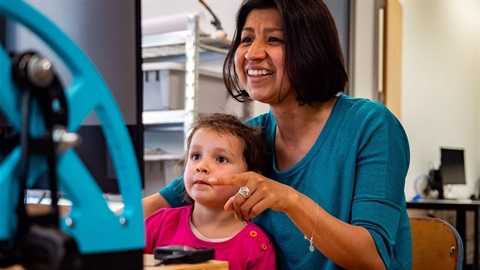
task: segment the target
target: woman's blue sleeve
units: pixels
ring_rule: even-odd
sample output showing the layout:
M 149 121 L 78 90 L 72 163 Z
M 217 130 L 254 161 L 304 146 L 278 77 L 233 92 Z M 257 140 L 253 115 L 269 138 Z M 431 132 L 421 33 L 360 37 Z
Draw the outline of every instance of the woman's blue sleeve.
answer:
M 364 129 L 362 142 L 360 146 L 360 151 L 357 155 L 356 178 L 354 200 L 352 206 L 352 223 L 366 228 L 371 234 L 386 265 L 390 265 L 392 259 L 396 258 L 393 247 L 404 245 L 410 236 L 406 232 L 409 227 L 406 209 L 404 192 L 405 180 L 410 158 L 408 141 L 404 129 L 398 121 L 387 109 L 373 111 L 376 117 L 365 117 L 368 128 Z
M 186 204 L 184 200 L 185 189 L 184 185 L 183 176 L 180 177 L 175 179 L 167 186 L 166 186 L 160 190 L 159 191 L 160 195 L 162 195 L 170 205 L 172 207 L 178 207 Z

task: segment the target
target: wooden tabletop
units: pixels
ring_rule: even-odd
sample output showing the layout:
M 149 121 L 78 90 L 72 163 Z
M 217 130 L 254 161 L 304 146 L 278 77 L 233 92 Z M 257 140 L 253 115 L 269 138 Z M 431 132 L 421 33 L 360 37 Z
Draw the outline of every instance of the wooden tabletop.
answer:
M 162 269 L 177 270 L 213 270 L 211 269 L 218 270 L 228 270 L 228 262 L 224 261 L 211 260 L 203 263 L 191 264 L 179 264 L 163 265 L 155 266 L 159 261 L 155 260 L 152 254 L 144 254 L 144 270 Z
M 211 260 L 203 263 L 191 264 L 179 264 L 163 265 L 155 266 L 159 261 L 155 260 L 152 254 L 144 254 L 144 259 L 143 263 L 144 265 L 143 269 L 146 270 L 205 270 L 228 270 L 228 262 L 224 261 Z M 26 270 L 20 265 L 15 265 L 5 268 L 0 268 L 7 270 Z

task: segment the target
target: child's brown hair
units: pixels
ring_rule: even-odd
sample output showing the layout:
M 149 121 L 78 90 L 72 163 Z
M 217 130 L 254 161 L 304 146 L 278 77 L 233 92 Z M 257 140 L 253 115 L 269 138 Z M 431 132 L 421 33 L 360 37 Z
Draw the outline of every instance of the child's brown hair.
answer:
M 257 172 L 263 174 L 267 173 L 268 156 L 269 156 L 266 144 L 261 129 L 252 127 L 242 121 L 237 117 L 233 115 L 222 113 L 210 113 L 206 114 L 199 114 L 192 128 L 187 140 L 187 152 L 185 156 L 185 165 L 188 159 L 188 152 L 190 148 L 191 141 L 194 135 L 199 129 L 206 128 L 216 131 L 220 134 L 231 135 L 239 139 L 243 144 L 243 158 L 247 166 L 247 170 Z M 192 200 L 185 191 L 185 201 L 190 203 Z

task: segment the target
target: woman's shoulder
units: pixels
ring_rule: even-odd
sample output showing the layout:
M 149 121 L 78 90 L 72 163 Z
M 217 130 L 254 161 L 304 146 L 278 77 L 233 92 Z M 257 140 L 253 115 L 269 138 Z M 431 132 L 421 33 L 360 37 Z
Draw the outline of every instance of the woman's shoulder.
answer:
M 342 124 L 350 130 L 363 130 L 369 133 L 380 130 L 386 131 L 390 134 L 396 134 L 404 140 L 406 145 L 408 145 L 408 139 L 404 127 L 396 116 L 383 104 L 377 101 L 373 101 L 365 98 L 355 98 L 345 95 L 340 95 L 337 103 L 339 100 L 337 115 L 341 120 Z
M 338 99 L 337 103 L 341 103 L 348 108 L 356 107 L 361 108 L 384 109 L 386 109 L 385 105 L 380 102 L 372 100 L 367 98 L 358 97 L 354 97 L 344 94 L 338 95 Z
M 384 118 L 397 119 L 393 114 L 385 105 L 380 102 L 371 100 L 366 98 L 352 97 L 345 94 L 341 94 L 338 98 L 336 106 L 340 112 L 340 113 L 353 118 L 359 117 L 363 119 L 367 117 Z

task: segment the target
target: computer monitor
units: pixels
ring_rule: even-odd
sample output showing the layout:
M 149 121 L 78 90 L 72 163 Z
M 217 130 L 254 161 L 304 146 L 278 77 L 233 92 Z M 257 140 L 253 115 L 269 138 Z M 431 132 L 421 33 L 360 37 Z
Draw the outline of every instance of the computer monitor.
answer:
M 466 184 L 465 170 L 464 153 L 464 149 L 457 149 L 441 148 L 441 157 L 440 172 L 442 179 L 443 185 L 462 184 Z
M 84 1 L 45 1 L 25 0 L 31 6 L 46 16 L 69 36 L 85 53 L 96 67 L 104 79 L 115 99 L 124 119 L 133 142 L 143 183 L 143 126 L 142 122 L 143 100 L 143 85 L 141 65 L 141 0 L 115 1 L 106 0 Z M 75 150 L 99 185 L 105 193 L 119 193 L 116 177 L 103 133 L 97 117 L 91 114 L 82 124 L 78 132 L 82 138 L 83 144 Z M 72 76 L 60 57 L 42 40 L 22 25 L 15 22 L 0 18 L 0 43 L 9 52 L 21 53 L 30 50 L 34 51 L 49 59 L 53 64 L 58 76 L 64 87 L 70 85 Z M 0 144 L 11 131 L 11 127 L 6 119 L 0 115 Z M 41 189 L 47 181 L 39 181 L 37 188 Z M 0 152 L 0 160 L 7 155 Z

